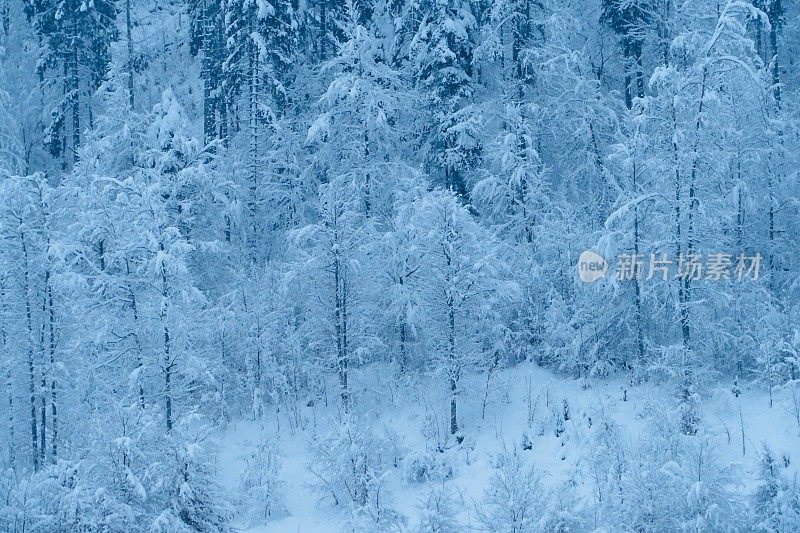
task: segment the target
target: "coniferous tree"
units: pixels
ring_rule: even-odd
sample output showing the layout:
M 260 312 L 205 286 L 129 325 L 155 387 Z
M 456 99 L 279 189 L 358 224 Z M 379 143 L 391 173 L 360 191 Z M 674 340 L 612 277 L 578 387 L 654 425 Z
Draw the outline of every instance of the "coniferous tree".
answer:
M 42 78 L 46 75 L 45 82 L 48 92 L 61 93 L 51 111 L 44 141 L 52 155 L 74 163 L 77 159 L 84 129 L 91 129 L 93 120 L 91 98 L 105 75 L 110 60 L 109 46 L 117 36 L 115 3 L 108 0 L 97 0 L 90 2 L 75 0 L 54 3 L 44 0 L 35 0 L 26 4 L 28 14 L 38 35 L 42 38 L 45 52 L 38 65 Z
M 480 159 L 483 147 L 478 135 L 481 125 L 481 115 L 468 103 L 475 90 L 473 62 L 474 36 L 476 21 L 469 4 L 456 0 L 437 0 L 420 4 L 421 22 L 412 42 L 414 77 L 417 87 L 424 95 L 430 114 L 431 121 L 427 126 L 427 140 L 428 158 L 435 176 L 440 179 L 443 186 L 466 198 L 468 191 L 469 172 L 474 169 Z

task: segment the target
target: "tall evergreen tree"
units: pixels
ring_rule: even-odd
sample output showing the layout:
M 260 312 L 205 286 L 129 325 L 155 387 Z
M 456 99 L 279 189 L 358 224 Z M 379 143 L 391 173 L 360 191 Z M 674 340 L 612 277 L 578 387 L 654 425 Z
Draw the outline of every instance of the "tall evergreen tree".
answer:
M 108 0 L 68 0 L 57 2 L 45 0 L 32 0 L 26 4 L 28 15 L 32 20 L 36 32 L 42 39 L 45 52 L 39 62 L 38 67 L 48 93 L 61 94 L 55 101 L 46 130 L 45 142 L 53 156 L 62 157 L 65 162 L 77 162 L 83 131 L 92 127 L 93 119 L 91 100 L 94 92 L 104 77 L 110 61 L 109 46 L 117 36 L 115 2 Z
M 421 22 L 412 42 L 413 72 L 417 87 L 424 95 L 430 118 L 426 138 L 429 162 L 432 166 L 433 173 L 445 187 L 466 198 L 468 191 L 468 177 L 480 160 L 483 146 L 479 136 L 482 118 L 469 101 L 475 90 L 473 66 L 474 41 L 477 23 L 468 3 L 457 0 L 436 0 L 420 4 Z

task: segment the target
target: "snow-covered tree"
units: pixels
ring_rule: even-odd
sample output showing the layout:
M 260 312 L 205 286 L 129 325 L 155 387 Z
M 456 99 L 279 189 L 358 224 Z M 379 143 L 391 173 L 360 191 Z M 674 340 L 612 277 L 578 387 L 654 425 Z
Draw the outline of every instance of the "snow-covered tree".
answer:
M 283 483 L 280 479 L 282 460 L 278 447 L 272 442 L 266 442 L 258 445 L 253 454 L 247 459 L 246 468 L 240 481 L 240 486 L 243 496 L 242 502 L 247 513 L 251 515 L 254 523 L 279 518 L 287 512 L 284 501 L 284 490 Z
M 458 409 L 459 397 L 463 395 L 461 380 L 464 375 L 488 365 L 495 353 L 487 350 L 483 342 L 494 326 L 502 323 L 502 310 L 516 297 L 517 287 L 508 274 L 501 245 L 492 234 L 477 224 L 467 207 L 462 204 L 454 192 L 438 189 L 419 199 L 409 222 L 420 236 L 418 245 L 424 257 L 419 283 L 423 310 L 428 326 L 426 334 L 432 349 L 431 368 L 445 380 L 449 393 L 449 431 L 454 435 L 459 432 Z
M 481 157 L 483 148 L 479 133 L 482 126 L 482 118 L 479 111 L 468 102 L 474 91 L 473 53 L 476 22 L 470 3 L 459 0 L 436 0 L 419 3 L 421 21 L 411 44 L 414 69 L 413 73 L 418 89 L 424 94 L 430 114 L 429 119 L 425 126 L 428 131 L 427 136 L 428 158 L 434 173 L 444 187 L 464 197 L 468 192 L 468 179 Z
M 546 504 L 546 497 L 540 476 L 534 467 L 525 464 L 525 460 L 521 453 L 516 451 L 501 454 L 495 460 L 495 470 L 491 477 L 483 500 L 477 509 L 477 517 L 484 531 L 518 533 L 526 531 L 535 531 L 541 528 L 539 522 L 543 515 Z
M 37 32 L 44 39 L 45 52 L 37 65 L 48 89 L 62 96 L 52 109 L 44 141 L 51 153 L 55 156 L 71 162 L 77 161 L 86 119 L 91 120 L 91 96 L 102 80 L 109 62 L 109 45 L 117 37 L 116 8 L 113 1 L 103 0 L 88 2 L 81 0 L 69 0 L 55 4 L 41 0 L 26 2 L 26 7 Z

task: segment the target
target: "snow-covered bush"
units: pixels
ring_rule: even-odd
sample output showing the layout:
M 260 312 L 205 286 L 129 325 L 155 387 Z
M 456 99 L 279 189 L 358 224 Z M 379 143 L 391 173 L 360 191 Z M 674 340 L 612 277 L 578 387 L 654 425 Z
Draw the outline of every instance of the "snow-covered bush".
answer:
M 279 450 L 274 441 L 267 441 L 258 445 L 246 460 L 246 468 L 240 479 L 241 500 L 242 506 L 250 521 L 254 524 L 267 520 L 277 518 L 286 514 L 287 510 L 284 502 L 283 487 L 284 483 L 280 479 L 280 472 L 282 464 L 282 457 Z
M 385 472 L 379 476 L 373 476 L 368 480 L 366 490 L 367 501 L 362 505 L 353 509 L 350 525 L 354 531 L 366 533 L 397 532 L 404 531 L 408 519 L 394 508 L 392 494 L 385 485 L 389 472 Z
M 232 509 L 216 482 L 207 449 L 203 443 L 192 440 L 183 441 L 176 439 L 171 446 L 162 474 L 157 480 L 154 488 L 162 508 L 150 526 L 151 531 L 160 533 L 195 532 L 222 532 L 231 531 L 230 520 L 232 516 Z
M 17 501 L 15 501 L 16 491 L 16 481 L 14 471 L 10 468 L 4 470 L 0 475 L 0 530 L 12 530 L 12 525 L 15 521 L 15 515 L 18 511 Z
M 418 504 L 420 518 L 415 531 L 419 533 L 457 533 L 463 530 L 463 526 L 459 522 L 457 516 L 460 511 L 464 507 L 464 503 L 460 496 L 454 490 L 443 484 L 439 484 L 433 487 Z
M 690 436 L 682 434 L 680 414 L 671 418 L 662 416 L 649 420 L 642 440 L 629 448 L 619 439 L 619 435 L 608 426 L 599 424 L 595 427 L 607 429 L 597 437 L 598 448 L 590 453 L 589 463 L 595 464 L 588 470 L 595 473 L 589 477 L 596 491 L 595 508 L 598 522 L 613 530 L 620 528 L 645 531 L 704 530 L 725 530 L 739 527 L 744 517 L 741 511 L 746 507 L 736 487 L 741 475 L 737 466 L 719 461 L 715 439 L 702 431 Z
M 109 491 L 94 484 L 88 474 L 85 464 L 61 461 L 47 467 L 3 494 L 4 500 L 0 506 L 0 531 L 16 532 L 31 531 L 43 532 L 82 531 L 106 531 L 112 533 L 120 533 L 140 530 L 134 509 L 115 499 Z
M 601 508 L 600 512 L 606 512 L 605 509 L 612 507 L 625 498 L 622 485 L 624 476 L 628 473 L 630 466 L 629 457 L 631 453 L 628 444 L 623 438 L 619 427 L 603 408 L 594 415 L 595 421 L 580 464 L 582 476 L 587 480 L 592 488 L 593 503 Z
M 765 444 L 760 455 L 758 477 L 759 483 L 753 495 L 753 528 L 760 531 L 800 531 L 800 488 L 795 477 L 787 479 L 780 464 L 776 461 L 773 453 Z
M 543 514 L 538 523 L 538 529 L 548 533 L 564 533 L 584 530 L 588 522 L 585 515 L 585 511 L 576 490 L 576 483 L 573 479 L 569 479 L 548 492 L 547 497 L 547 505 Z
M 383 489 L 383 478 L 396 464 L 398 453 L 394 438 L 388 433 L 372 426 L 364 418 L 357 415 L 348 415 L 333 424 L 329 433 L 321 438 L 315 439 L 310 443 L 311 457 L 308 469 L 316 479 L 315 488 L 322 498 L 331 497 L 335 505 L 349 505 L 355 510 L 365 507 L 373 500 L 374 493 Z
M 522 455 L 515 451 L 510 453 L 505 451 L 495 458 L 495 469 L 489 481 L 489 486 L 485 493 L 483 501 L 476 506 L 476 516 L 483 531 L 510 533 L 521 533 L 537 530 L 539 520 L 543 515 L 547 503 L 539 472 L 533 467 L 525 464 Z
M 416 483 L 428 481 L 439 481 L 450 478 L 454 475 L 455 469 L 448 455 L 441 453 L 426 451 L 412 451 L 404 457 L 403 461 L 405 465 L 404 472 L 405 481 L 412 483 Z

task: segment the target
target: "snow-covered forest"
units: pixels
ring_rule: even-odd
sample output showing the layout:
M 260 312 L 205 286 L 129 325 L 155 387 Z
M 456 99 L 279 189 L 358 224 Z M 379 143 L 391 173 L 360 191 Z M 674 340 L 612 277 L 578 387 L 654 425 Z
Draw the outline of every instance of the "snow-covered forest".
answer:
M 0 532 L 362 532 L 800 531 L 800 67 L 800 5 L 792 0 L 0 0 Z

